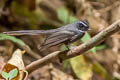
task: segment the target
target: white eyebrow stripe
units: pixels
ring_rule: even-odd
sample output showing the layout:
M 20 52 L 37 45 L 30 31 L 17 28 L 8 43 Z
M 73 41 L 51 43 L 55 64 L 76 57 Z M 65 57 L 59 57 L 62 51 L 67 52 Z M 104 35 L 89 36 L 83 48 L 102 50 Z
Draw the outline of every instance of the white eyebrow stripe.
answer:
M 81 21 L 79 22 L 85 26 L 89 26 L 87 25 L 83 22 Z

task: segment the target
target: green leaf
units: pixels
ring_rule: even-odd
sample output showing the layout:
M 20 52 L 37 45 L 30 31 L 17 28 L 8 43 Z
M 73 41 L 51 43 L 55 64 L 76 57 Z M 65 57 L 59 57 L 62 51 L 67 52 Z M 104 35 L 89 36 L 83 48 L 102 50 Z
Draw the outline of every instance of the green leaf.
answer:
M 12 70 L 8 73 L 9 75 L 9 80 L 11 80 L 17 76 L 18 72 L 17 68 L 16 68 Z
M 63 63 L 62 71 L 63 70 L 64 71 L 70 66 L 69 59 L 67 61 L 66 59 Z
M 11 36 L 4 34 L 0 34 L 0 40 L 11 40 L 13 42 L 25 47 L 29 49 L 30 49 L 29 46 L 24 43 L 24 41 L 22 41 L 22 40 L 17 38 L 13 36 Z
M 86 42 L 91 39 L 91 37 L 87 31 L 84 36 L 81 40 L 83 41 L 81 42 Z
M 68 50 L 67 46 L 69 47 L 69 45 L 63 45 L 62 45 L 60 49 L 62 50 L 60 51 L 63 51 Z
M 66 8 L 62 7 L 63 8 L 59 8 L 57 11 L 57 13 L 59 20 L 60 20 L 66 24 L 68 23 L 69 18 L 69 14 Z
M 83 41 L 81 42 L 86 42 L 91 39 L 91 37 L 87 31 L 81 40 Z M 96 53 L 96 47 L 94 47 L 91 49 L 89 50 L 92 51 L 94 53 Z
M 57 12 L 57 13 L 59 20 L 60 20 L 66 24 L 71 23 L 72 23 L 78 20 L 76 17 L 72 16 L 71 17 L 67 9 L 63 7 L 61 8 L 59 8 Z
M 96 61 L 94 61 L 94 63 L 92 67 L 94 71 L 98 73 L 100 75 L 106 79 L 104 80 L 110 80 L 110 76 L 109 76 L 107 71 L 106 70 L 101 64 Z
M 107 47 L 104 45 L 100 45 L 95 47 L 97 48 L 95 49 L 100 50 L 105 49 Z
M 27 10 L 29 9 L 25 6 L 27 5 L 21 4 L 20 3 L 16 1 L 16 3 L 14 0 L 11 6 L 12 12 L 14 15 L 14 16 L 21 17 L 19 19 L 23 17 L 25 19 L 20 21 L 21 22 L 26 22 L 23 20 L 27 20 L 27 24 L 28 23 L 30 28 L 35 29 L 37 29 L 37 19 L 35 14 L 34 13 L 34 12 Z
M 6 79 L 7 80 L 8 80 L 9 76 L 10 75 L 6 72 L 2 71 L 1 76 L 2 74 L 2 77 Z
M 80 80 L 90 80 L 92 76 L 92 69 L 91 65 L 87 62 L 85 60 L 83 55 L 82 55 L 75 57 L 71 59 L 70 58 L 70 63 L 75 74 Z
M 72 16 L 70 16 L 68 21 L 70 22 L 68 23 L 72 23 L 78 20 L 76 17 Z
M 96 53 L 96 47 L 92 47 L 94 48 L 90 49 L 91 52 Z

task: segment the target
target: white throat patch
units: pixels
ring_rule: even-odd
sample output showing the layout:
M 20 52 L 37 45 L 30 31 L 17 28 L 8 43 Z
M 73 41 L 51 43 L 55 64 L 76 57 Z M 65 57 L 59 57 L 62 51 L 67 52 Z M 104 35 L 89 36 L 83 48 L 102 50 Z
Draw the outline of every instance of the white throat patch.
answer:
M 79 30 L 79 32 L 84 32 L 86 31 Z

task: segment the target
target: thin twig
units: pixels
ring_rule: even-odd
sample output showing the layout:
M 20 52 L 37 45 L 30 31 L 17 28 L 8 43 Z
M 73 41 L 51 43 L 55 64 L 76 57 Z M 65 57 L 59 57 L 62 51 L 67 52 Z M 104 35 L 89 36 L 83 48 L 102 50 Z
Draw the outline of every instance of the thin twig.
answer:
M 55 61 L 54 57 L 55 58 L 59 55 L 60 51 L 56 51 L 40 59 L 33 62 L 26 67 L 26 69 L 28 72 L 29 73 L 30 73 L 35 70 L 39 68 L 41 64 L 44 65 L 50 62 L 54 59 Z M 40 65 L 39 66 L 39 64 L 40 64 Z
M 69 51 L 64 52 L 58 51 L 51 53 L 47 56 L 45 56 L 45 57 L 33 62 L 27 66 L 26 65 L 26 70 L 30 73 L 42 66 L 49 63 L 49 62 L 53 62 L 51 61 L 56 60 L 54 59 L 58 57 L 62 60 L 64 60 L 80 55 L 80 54 L 84 54 L 84 52 L 85 52 L 93 47 L 97 45 L 103 41 L 108 37 L 117 32 L 120 31 L 120 20 L 117 21 L 102 31 L 92 38 L 92 39 L 87 42 L 86 42 L 79 46 L 73 49 L 72 49 Z
M 35 52 L 30 49 L 29 49 L 26 47 L 18 45 L 20 47 L 25 50 L 28 54 L 36 59 L 38 59 L 42 58 L 39 54 Z

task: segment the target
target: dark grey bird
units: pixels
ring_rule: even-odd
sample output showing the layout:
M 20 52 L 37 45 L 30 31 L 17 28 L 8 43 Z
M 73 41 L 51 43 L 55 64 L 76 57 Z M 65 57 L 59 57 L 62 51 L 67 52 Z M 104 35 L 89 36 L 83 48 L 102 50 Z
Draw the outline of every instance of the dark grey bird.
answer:
M 14 31 L 2 32 L 9 35 L 47 35 L 46 39 L 45 40 L 41 46 L 39 47 L 41 47 L 40 50 L 43 50 L 56 45 L 63 43 L 67 45 L 70 43 L 75 42 L 75 41 L 80 39 L 85 33 L 89 28 L 89 26 L 87 21 L 75 21 L 74 23 L 66 25 L 56 29 L 46 30 L 26 30 Z

